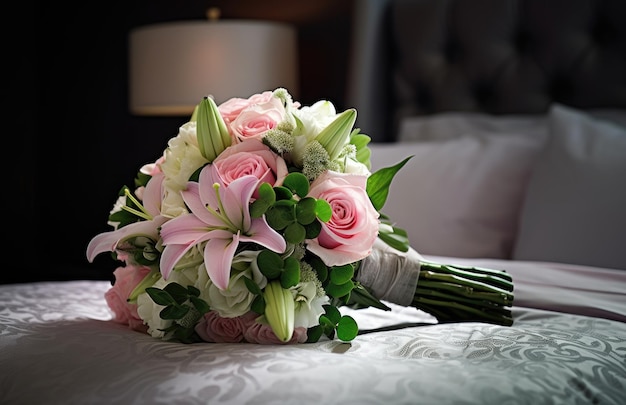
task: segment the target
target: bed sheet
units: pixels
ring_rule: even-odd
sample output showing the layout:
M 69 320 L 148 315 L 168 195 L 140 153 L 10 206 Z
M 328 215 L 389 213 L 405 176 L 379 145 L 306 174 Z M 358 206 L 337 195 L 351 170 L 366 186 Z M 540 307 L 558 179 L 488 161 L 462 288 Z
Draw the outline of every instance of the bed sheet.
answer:
M 507 327 L 477 322 L 438 324 L 431 316 L 415 309 L 390 304 L 392 311 L 343 309 L 355 317 L 363 331 L 351 344 L 329 339 L 312 344 L 282 345 L 228 344 L 203 343 L 188 345 L 158 340 L 112 322 L 103 297 L 110 284 L 104 281 L 43 282 L 0 286 L 0 403 L 5 404 L 207 404 L 341 403 L 346 404 L 497 404 L 506 403 L 525 404 L 623 404 L 626 400 L 626 324 L 618 319 L 625 316 L 624 294 L 626 282 L 625 272 L 554 264 L 459 259 L 470 264 L 508 266 L 516 282 L 516 304 L 513 309 L 514 325 Z

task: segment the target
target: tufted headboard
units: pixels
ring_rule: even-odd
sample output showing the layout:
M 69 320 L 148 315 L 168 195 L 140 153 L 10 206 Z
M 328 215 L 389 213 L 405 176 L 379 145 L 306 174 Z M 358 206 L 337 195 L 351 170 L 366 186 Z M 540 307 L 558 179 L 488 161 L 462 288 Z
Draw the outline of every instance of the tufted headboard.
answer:
M 471 111 L 495 114 L 534 114 L 546 112 L 551 103 L 555 102 L 583 109 L 600 108 L 626 108 L 626 0 L 357 0 L 348 96 L 348 103 L 359 110 L 357 125 L 376 142 L 394 141 L 399 121 L 404 117 L 451 111 Z

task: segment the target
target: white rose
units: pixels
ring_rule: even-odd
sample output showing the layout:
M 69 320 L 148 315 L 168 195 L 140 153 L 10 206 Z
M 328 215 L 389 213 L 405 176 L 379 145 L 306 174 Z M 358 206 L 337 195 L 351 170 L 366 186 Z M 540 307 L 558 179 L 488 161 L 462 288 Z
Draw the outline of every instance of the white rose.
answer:
M 161 165 L 161 170 L 165 174 L 164 187 L 164 197 L 161 210 L 163 215 L 170 217 L 175 217 L 187 212 L 185 205 L 180 193 L 181 190 L 185 189 L 190 176 L 199 168 L 209 162 L 202 155 L 198 147 L 195 122 L 188 122 L 180 127 L 178 136 L 171 139 L 168 143 L 168 147 L 165 152 L 165 158 Z
M 256 263 L 256 258 L 260 252 L 257 251 L 244 251 L 233 258 L 232 270 L 227 290 L 221 290 L 211 282 L 208 276 L 195 286 L 201 290 L 201 298 L 205 299 L 209 304 L 212 310 L 217 311 L 221 317 L 235 317 L 240 316 L 250 311 L 251 305 L 255 297 L 248 289 L 245 284 L 244 277 L 248 277 L 257 283 L 261 289 L 265 287 L 267 283 L 267 279 L 261 273 Z
M 344 173 L 363 175 L 369 176 L 371 173 L 369 169 L 368 169 L 366 165 L 351 158 L 346 158 L 345 160 Z
M 148 325 L 148 333 L 155 338 L 164 338 L 164 333 L 162 330 L 172 325 L 173 321 L 169 320 L 164 320 L 160 318 L 159 313 L 164 307 L 154 303 L 148 294 L 144 292 L 137 297 L 137 311 L 139 316 L 144 322 L 144 324 Z M 167 282 L 161 278 L 152 287 L 163 289 L 167 284 Z

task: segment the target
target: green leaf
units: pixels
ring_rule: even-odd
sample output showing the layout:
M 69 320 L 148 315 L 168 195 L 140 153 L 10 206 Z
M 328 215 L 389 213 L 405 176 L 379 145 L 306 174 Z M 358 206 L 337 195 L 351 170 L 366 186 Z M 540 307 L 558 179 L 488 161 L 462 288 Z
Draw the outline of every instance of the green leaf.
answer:
M 285 228 L 284 232 L 284 236 L 285 240 L 289 243 L 296 244 L 300 243 L 305 240 L 306 232 L 305 227 L 298 223 L 291 223 Z
M 262 274 L 266 276 L 269 280 L 279 277 L 284 265 L 283 259 L 279 255 L 272 251 L 268 250 L 262 250 L 257 257 L 257 264 Z
M 163 309 L 160 313 L 161 319 L 168 320 L 174 320 L 179 319 L 185 316 L 190 309 L 190 307 L 185 305 L 186 306 L 179 306 L 169 305 Z
M 273 187 L 268 183 L 265 182 L 260 185 L 258 190 L 259 198 L 267 202 L 271 205 L 272 204 L 276 201 L 276 195 Z
M 345 265 L 333 267 L 331 268 L 330 277 L 331 282 L 337 285 L 341 285 L 351 280 L 354 274 L 354 267 L 350 264 Z
M 248 277 L 244 276 L 243 275 L 244 282 L 248 290 L 253 294 L 258 295 L 262 294 L 262 291 L 258 284 Z
M 319 234 L 321 230 L 321 224 L 319 221 L 315 221 L 305 226 L 305 239 L 312 239 L 316 238 Z
M 352 132 L 350 140 L 350 143 L 354 145 L 357 149 L 356 156 L 356 160 L 366 165 L 367 169 L 371 169 L 371 149 L 366 146 L 370 143 L 371 139 L 368 135 L 361 134 L 359 128 L 355 128 Z
M 379 231 L 378 237 L 383 241 L 393 248 L 402 252 L 406 252 L 409 250 L 410 244 L 406 231 L 400 228 L 393 227 L 392 232 L 388 232 L 380 228 Z
M 325 315 L 333 326 L 333 327 L 338 323 L 342 316 L 340 312 L 335 306 L 329 305 L 324 305 L 323 307 L 325 310 Z
M 379 299 L 373 296 L 364 286 L 359 283 L 358 282 L 351 291 L 350 298 L 346 304 L 351 307 L 362 308 L 370 307 L 374 307 L 386 311 L 390 311 L 391 308 L 382 303 Z
M 328 295 L 332 297 L 339 298 L 343 297 L 349 294 L 354 287 L 354 284 L 352 280 L 346 282 L 341 284 L 336 284 L 331 282 L 327 285 L 325 289 Z M 332 271 L 331 276 L 332 278 Z
M 287 289 L 296 285 L 300 282 L 300 265 L 298 260 L 292 257 L 287 257 L 284 262 L 284 268 L 281 274 L 280 280 L 282 288 Z
M 370 175 L 367 180 L 366 191 L 372 203 L 376 210 L 380 211 L 384 205 L 388 196 L 389 188 L 394 176 L 413 156 L 409 156 L 399 163 L 393 166 L 382 168 Z
M 293 208 L 289 206 L 275 204 L 275 205 L 266 211 L 266 219 L 269 225 L 274 229 L 278 231 L 285 229 L 288 225 L 295 222 L 295 214 Z
M 249 207 L 250 214 L 252 218 L 259 218 L 263 216 L 271 205 L 271 204 L 266 203 L 268 202 L 260 199 L 257 199 L 250 204 L 250 209 Z
M 323 329 L 321 325 L 317 325 L 307 329 L 307 343 L 313 343 L 318 342 L 321 337 L 323 333 Z
M 353 340 L 358 334 L 358 326 L 356 321 L 351 317 L 345 314 L 339 321 L 336 328 L 337 335 L 338 339 L 342 340 L 347 342 Z
M 321 199 L 317 199 L 316 202 L 316 214 L 319 219 L 324 222 L 328 222 L 332 216 L 332 209 L 329 203 L 325 200 Z
M 316 272 L 318 280 L 323 283 L 327 280 L 328 276 L 328 270 L 327 266 L 323 262 L 323 261 L 316 256 L 308 256 L 307 261 L 312 268 Z
M 300 172 L 292 172 L 287 175 L 283 181 L 283 185 L 289 189 L 295 194 L 303 198 L 308 194 L 309 190 L 309 182 L 306 176 Z
M 297 202 L 296 208 L 296 216 L 298 223 L 303 225 L 307 225 L 311 223 L 317 219 L 316 208 L 317 206 L 316 199 L 310 197 L 306 197 Z
M 291 190 L 289 188 L 282 186 L 275 186 L 274 188 L 275 196 L 276 200 L 290 200 L 293 198 L 293 194 Z
M 153 301 L 158 305 L 165 306 L 177 303 L 172 296 L 167 292 L 155 287 L 149 287 L 145 289 L 145 290 Z
M 190 285 L 188 286 L 187 287 L 188 295 L 191 297 L 199 297 L 200 295 L 200 290 L 194 286 Z
M 178 283 L 173 282 L 168 284 L 164 287 L 164 291 L 170 294 L 170 295 L 175 301 L 179 305 L 185 302 L 188 298 L 188 294 L 187 289 Z
M 197 297 L 193 296 L 191 298 L 190 296 L 190 301 L 197 311 L 202 315 L 210 311 L 210 307 L 207 302 Z
M 262 295 L 257 295 L 254 299 L 251 305 L 251 310 L 255 312 L 255 313 L 262 314 L 265 312 L 265 301 Z

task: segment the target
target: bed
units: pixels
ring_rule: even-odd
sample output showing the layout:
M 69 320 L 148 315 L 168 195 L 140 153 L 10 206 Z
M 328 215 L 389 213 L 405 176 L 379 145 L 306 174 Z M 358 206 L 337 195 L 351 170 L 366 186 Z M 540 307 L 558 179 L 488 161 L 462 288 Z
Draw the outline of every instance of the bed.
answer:
M 388 302 L 391 310 L 342 308 L 357 320 L 361 332 L 351 343 L 325 339 L 310 344 L 274 345 L 211 343 L 185 344 L 162 341 L 113 322 L 103 294 L 111 287 L 108 281 L 81 280 L 0 285 L 0 404 L 196 404 L 300 403 L 391 404 L 626 404 L 626 91 L 626 29 L 619 19 L 626 15 L 626 4 L 620 1 L 521 1 L 365 0 L 355 2 L 355 32 L 349 95 L 359 114 L 357 125 L 372 138 L 372 168 L 381 168 L 413 156 L 392 183 L 391 194 L 383 210 L 407 231 L 413 247 L 427 260 L 503 269 L 512 275 L 515 285 L 512 327 L 478 322 L 440 323 L 426 312 Z

